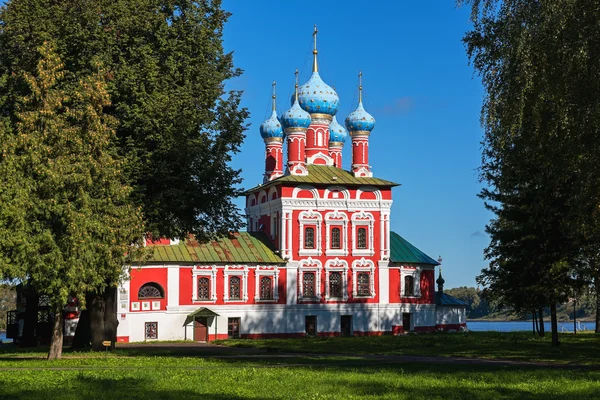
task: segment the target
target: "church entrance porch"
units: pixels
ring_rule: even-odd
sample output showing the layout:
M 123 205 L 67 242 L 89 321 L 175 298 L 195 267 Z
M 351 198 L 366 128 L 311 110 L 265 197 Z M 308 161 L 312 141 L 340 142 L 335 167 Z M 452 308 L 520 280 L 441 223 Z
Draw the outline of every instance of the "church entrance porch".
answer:
M 201 307 L 188 315 L 184 324 L 185 326 L 191 322 L 193 323 L 193 340 L 197 342 L 209 342 L 209 328 L 214 326 L 214 338 L 217 338 L 217 317 L 220 315 L 205 307 Z
M 208 342 L 208 317 L 196 317 L 194 324 L 194 341 L 201 342 Z

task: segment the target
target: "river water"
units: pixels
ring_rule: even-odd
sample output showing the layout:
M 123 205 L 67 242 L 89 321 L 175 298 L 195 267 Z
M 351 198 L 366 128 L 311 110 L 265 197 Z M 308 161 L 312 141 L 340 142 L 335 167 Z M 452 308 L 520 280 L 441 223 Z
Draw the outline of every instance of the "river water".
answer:
M 523 331 L 532 331 L 532 321 L 467 321 L 467 328 L 472 331 L 496 331 L 500 332 Z M 573 332 L 573 321 L 567 321 L 565 322 L 559 322 L 558 328 L 559 332 Z M 578 322 L 578 331 L 587 330 L 595 330 L 595 322 Z M 548 321 L 543 324 L 547 333 L 551 330 L 550 321 Z

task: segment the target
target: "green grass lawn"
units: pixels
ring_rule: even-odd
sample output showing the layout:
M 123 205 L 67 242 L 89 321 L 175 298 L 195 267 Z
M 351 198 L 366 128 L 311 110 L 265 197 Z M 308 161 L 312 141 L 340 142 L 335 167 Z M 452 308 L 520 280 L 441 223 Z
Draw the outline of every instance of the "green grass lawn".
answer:
M 597 358 L 600 346 L 600 339 L 594 335 L 562 336 L 561 350 L 552 349 L 547 340 L 534 340 L 527 334 L 470 333 L 466 335 L 422 335 L 391 337 L 292 339 L 288 340 L 228 341 L 227 345 L 266 348 L 271 351 L 258 358 L 231 357 L 223 358 L 207 357 L 206 347 L 136 348 L 123 346 L 108 354 L 66 351 L 64 359 L 50 362 L 43 359 L 45 349 L 24 350 L 0 345 L 0 399 L 40 399 L 47 400 L 90 399 L 378 399 L 533 399 L 600 399 L 600 364 Z M 510 358 L 530 361 L 543 359 L 555 363 L 575 363 L 597 364 L 584 367 L 555 367 L 466 364 L 412 363 L 395 360 L 364 359 L 353 354 L 459 355 Z M 281 357 L 273 352 L 296 351 L 294 357 Z M 258 350 L 229 348 L 225 352 L 243 351 L 256 354 Z M 301 353 L 338 353 L 338 355 L 310 355 Z
M 564 364 L 568 363 L 600 365 L 600 336 L 591 333 L 574 335 L 570 334 L 560 334 L 561 345 L 557 347 L 550 346 L 550 335 L 540 338 L 527 332 L 468 332 L 466 333 L 442 333 L 414 335 L 367 337 L 333 338 L 276 339 L 258 340 L 225 340 L 215 342 L 221 345 L 234 347 L 261 348 L 281 352 L 328 354 L 368 354 L 471 357 L 543 362 Z

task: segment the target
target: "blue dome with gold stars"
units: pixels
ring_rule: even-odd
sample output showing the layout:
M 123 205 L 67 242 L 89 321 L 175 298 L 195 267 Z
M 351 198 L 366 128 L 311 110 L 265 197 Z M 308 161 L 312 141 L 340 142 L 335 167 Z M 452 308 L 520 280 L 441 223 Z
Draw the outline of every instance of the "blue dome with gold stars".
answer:
M 298 99 L 301 107 L 310 114 L 318 113 L 327 114 L 332 116 L 336 114 L 339 106 L 339 99 L 336 92 L 322 80 L 318 72 L 314 71 L 310 79 L 303 85 L 299 89 Z
M 344 127 L 338 123 L 337 118 L 334 116 L 332 121 L 329 126 L 330 133 L 330 137 L 329 142 L 332 143 L 332 142 L 345 143 L 348 133 Z
M 311 122 L 311 118 L 309 113 L 302 109 L 297 99 L 295 99 L 291 108 L 283 113 L 280 119 L 282 124 L 284 128 L 308 128 Z
M 260 133 L 263 139 L 272 138 L 283 138 L 284 134 L 282 126 L 280 121 L 277 116 L 276 110 L 273 110 L 272 114 L 271 114 L 270 118 L 263 122 L 260 126 Z
M 365 110 L 363 106 L 362 101 L 360 101 L 356 110 L 354 111 L 346 118 L 345 123 L 346 127 L 350 132 L 361 131 L 372 131 L 375 125 L 375 119 Z

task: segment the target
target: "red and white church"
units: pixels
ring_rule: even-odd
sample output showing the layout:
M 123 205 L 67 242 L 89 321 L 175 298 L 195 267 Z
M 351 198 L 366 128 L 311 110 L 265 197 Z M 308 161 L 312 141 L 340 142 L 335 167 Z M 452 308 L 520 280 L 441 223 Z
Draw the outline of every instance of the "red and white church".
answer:
M 444 293 L 441 272 L 435 283 L 435 267 L 440 264 L 390 229 L 393 182 L 373 177 L 369 159 L 369 140 L 376 121 L 363 107 L 361 85 L 357 109 L 345 118 L 345 128 L 335 120 L 339 102 L 336 92 L 321 79 L 317 68 L 316 31 L 312 77 L 303 85 L 296 88 L 291 108 L 278 117 L 274 92 L 272 116 L 261 125 L 260 132 L 266 146 L 264 183 L 246 191 L 247 232 L 237 232 L 228 237 L 203 244 L 190 240 L 164 240 L 146 244 L 153 247 L 153 256 L 140 267 L 133 267 L 127 280 L 120 285 L 118 296 L 118 341 L 177 340 L 205 341 L 235 337 L 249 338 L 399 334 L 411 331 L 459 330 L 465 327 L 465 303 Z M 352 160 L 350 172 L 342 169 L 342 150 L 349 135 Z

